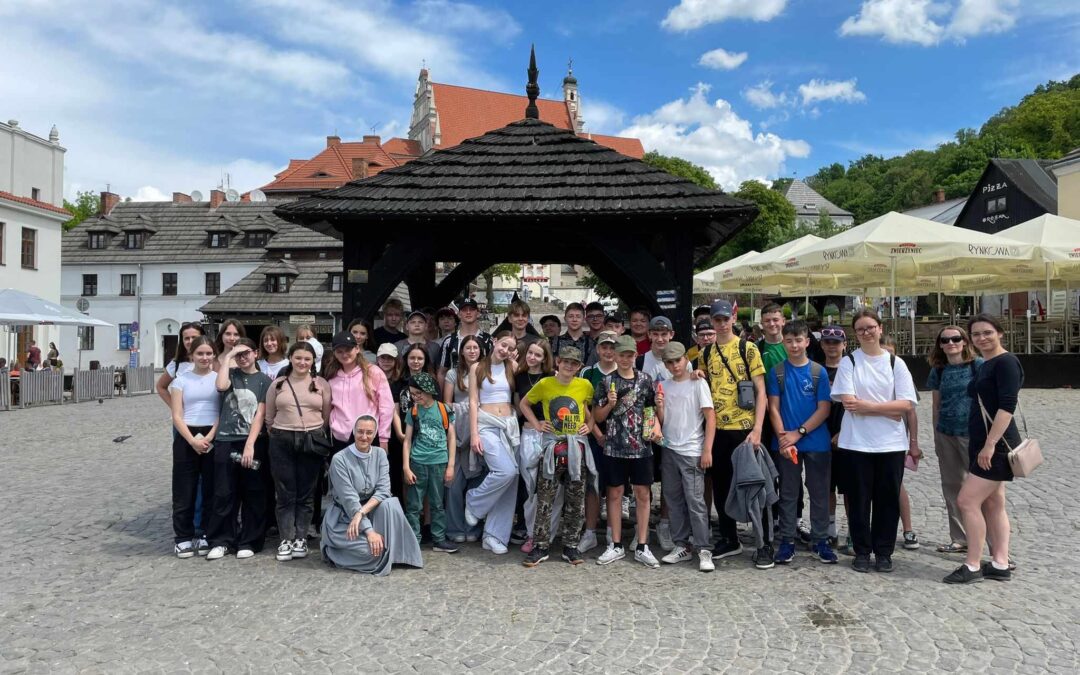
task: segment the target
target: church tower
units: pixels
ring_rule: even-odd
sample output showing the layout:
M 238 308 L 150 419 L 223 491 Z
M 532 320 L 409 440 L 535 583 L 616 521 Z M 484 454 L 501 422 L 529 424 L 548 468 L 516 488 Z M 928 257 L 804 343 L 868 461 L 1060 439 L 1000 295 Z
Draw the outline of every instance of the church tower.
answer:
M 563 85 L 564 101 L 567 107 L 574 126 L 575 133 L 583 133 L 584 121 L 581 115 L 579 94 L 578 91 L 578 83 L 572 72 L 572 58 L 568 64 L 568 72 L 563 81 Z

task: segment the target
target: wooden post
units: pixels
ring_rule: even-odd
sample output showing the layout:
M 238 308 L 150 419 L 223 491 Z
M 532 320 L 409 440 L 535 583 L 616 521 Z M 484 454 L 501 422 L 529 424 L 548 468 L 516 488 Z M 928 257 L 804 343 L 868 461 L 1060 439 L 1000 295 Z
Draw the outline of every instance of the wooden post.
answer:
M 676 339 L 690 345 L 692 330 L 691 322 L 693 309 L 693 256 L 694 252 L 688 228 L 684 227 L 667 227 L 665 234 L 665 268 L 668 276 L 672 279 L 676 306 L 674 310 L 666 310 L 665 314 L 672 322 Z

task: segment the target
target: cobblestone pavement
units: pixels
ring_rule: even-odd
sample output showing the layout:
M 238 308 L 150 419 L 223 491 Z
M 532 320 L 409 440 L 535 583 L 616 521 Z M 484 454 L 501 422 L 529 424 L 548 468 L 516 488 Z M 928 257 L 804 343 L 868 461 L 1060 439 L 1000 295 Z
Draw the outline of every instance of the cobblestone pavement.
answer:
M 425 552 L 425 570 L 399 569 L 380 579 L 327 568 L 315 556 L 281 564 L 265 552 L 248 561 L 177 560 L 171 553 L 168 423 L 165 407 L 154 397 L 0 413 L 4 432 L 0 449 L 0 672 L 250 671 L 469 672 L 903 672 L 1077 673 L 1080 609 L 1075 544 L 1080 521 L 1074 495 L 1080 480 L 1076 417 L 1080 391 L 1024 391 L 1025 409 L 1049 456 L 1035 478 L 1014 483 L 1008 490 L 1017 571 L 1013 581 L 952 588 L 939 580 L 959 563 L 933 550 L 948 535 L 930 437 L 928 399 L 920 405 L 921 435 L 929 459 L 907 481 L 923 549 L 897 552 L 894 574 L 856 574 L 845 557 L 838 566 L 822 566 L 803 551 L 792 565 L 767 571 L 753 570 L 748 555 L 719 563 L 716 573 L 704 575 L 688 564 L 651 571 L 628 560 L 604 568 L 551 561 L 531 570 L 522 568 L 520 552 L 496 558 L 472 544 L 455 557 Z M 131 435 L 122 445 L 111 439 Z

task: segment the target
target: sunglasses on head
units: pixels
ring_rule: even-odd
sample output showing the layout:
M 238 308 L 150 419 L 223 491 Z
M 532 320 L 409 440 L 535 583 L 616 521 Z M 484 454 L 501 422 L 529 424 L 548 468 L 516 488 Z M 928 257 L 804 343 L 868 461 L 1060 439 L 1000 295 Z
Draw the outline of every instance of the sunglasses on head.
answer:
M 958 335 L 956 336 L 941 337 L 938 341 L 943 345 L 951 343 L 958 344 L 964 342 L 964 338 Z
M 846 339 L 846 335 L 843 330 L 834 328 L 823 328 L 821 331 L 821 338 L 835 338 Z

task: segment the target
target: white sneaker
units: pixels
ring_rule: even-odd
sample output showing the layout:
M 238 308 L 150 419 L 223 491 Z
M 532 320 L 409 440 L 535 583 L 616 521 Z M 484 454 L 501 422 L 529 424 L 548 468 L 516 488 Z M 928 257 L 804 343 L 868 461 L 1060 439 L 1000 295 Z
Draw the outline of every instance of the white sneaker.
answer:
M 207 541 L 205 537 L 198 537 L 194 542 L 194 544 L 196 551 L 199 556 L 205 556 L 209 553 L 210 548 Z
M 181 559 L 189 558 L 195 556 L 195 549 L 191 541 L 182 541 L 174 545 L 174 552 L 177 557 Z
M 660 564 L 652 553 L 646 544 L 643 549 L 635 550 L 635 560 L 650 568 L 659 568 Z
M 308 553 L 308 546 L 305 538 L 298 538 L 292 542 L 292 558 L 297 559 L 306 557 Z
M 586 553 L 594 548 L 598 545 L 598 542 L 595 531 L 591 530 L 586 530 L 580 539 L 577 549 L 580 553 Z
M 508 553 L 508 548 L 492 536 L 484 536 L 482 546 L 485 549 L 491 551 L 493 554 L 500 555 Z
M 607 565 L 612 563 L 625 557 L 625 550 L 620 544 L 617 548 L 614 543 L 609 543 L 606 549 L 599 557 L 597 561 L 597 565 Z
M 631 508 L 630 510 L 631 501 L 630 497 L 625 495 L 622 497 L 621 510 L 621 516 L 623 521 L 627 521 L 631 519 L 630 518 Z
M 663 519 L 659 521 L 656 529 L 657 537 L 661 548 L 666 551 L 671 551 L 676 548 L 676 546 L 672 538 L 670 528 L 670 524 L 668 520 Z
M 464 517 L 467 524 L 471 527 L 475 527 L 479 522 L 479 518 L 472 513 L 466 504 L 464 511 Z
M 288 540 L 283 540 L 277 549 L 276 558 L 279 561 L 288 561 L 293 559 L 293 549 L 292 542 Z
M 222 558 L 226 555 L 227 551 L 227 547 L 223 546 L 216 546 L 211 548 L 206 556 L 206 560 L 216 560 Z
M 248 559 L 254 557 L 255 553 L 252 549 L 243 548 L 238 550 L 236 555 L 237 559 Z
M 693 556 L 691 552 L 686 548 L 680 545 L 676 545 L 673 550 L 661 559 L 663 563 L 670 564 L 677 564 L 691 560 Z
M 710 572 L 715 570 L 715 566 L 712 560 L 712 552 L 707 549 L 702 549 L 698 551 L 699 563 L 699 571 L 704 572 Z

